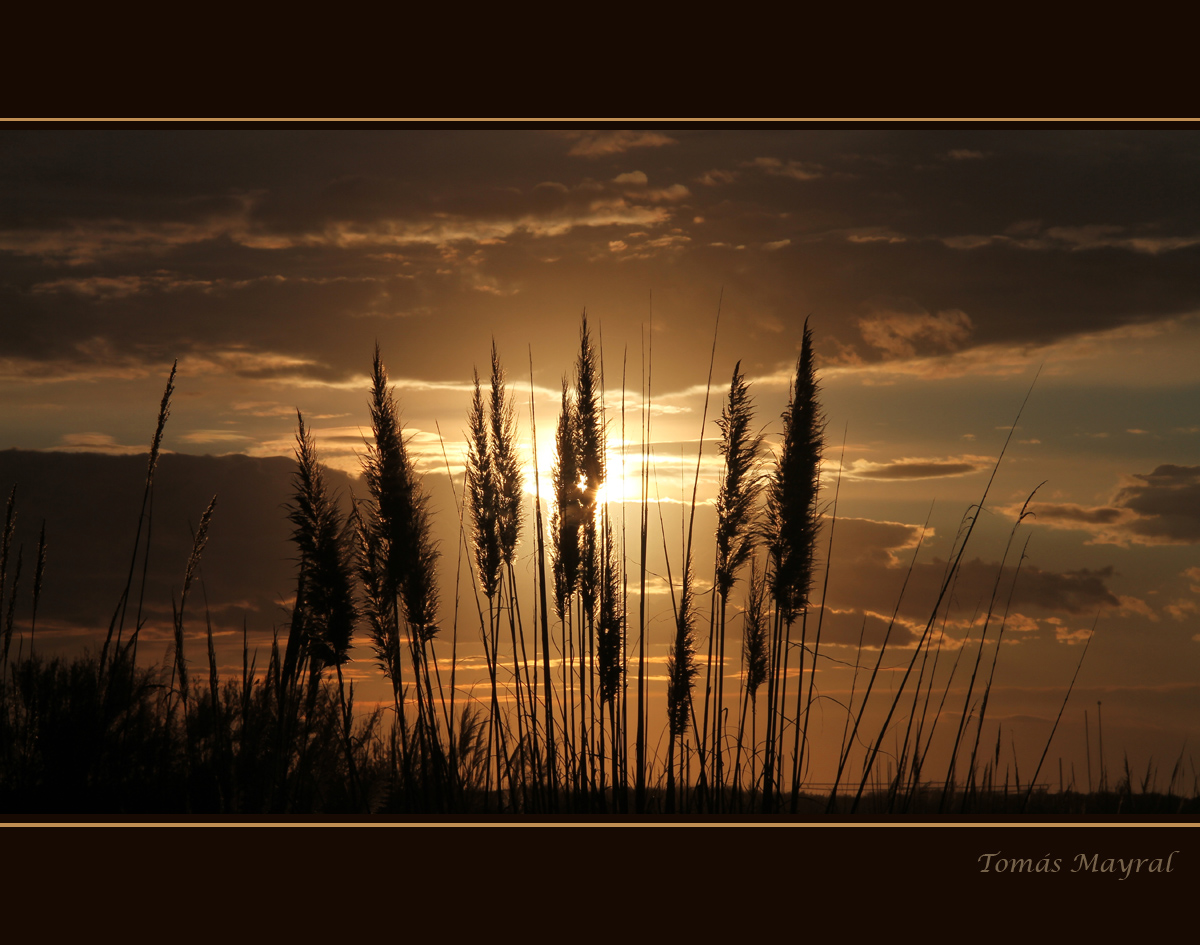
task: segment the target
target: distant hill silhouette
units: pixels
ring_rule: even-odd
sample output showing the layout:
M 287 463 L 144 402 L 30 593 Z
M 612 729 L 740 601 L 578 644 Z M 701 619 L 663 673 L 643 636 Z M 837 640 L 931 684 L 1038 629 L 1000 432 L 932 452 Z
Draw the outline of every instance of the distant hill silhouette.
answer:
M 290 496 L 294 461 L 283 457 L 164 455 L 156 472 L 151 549 L 143 613 L 151 619 L 144 638 L 165 639 L 155 628 L 170 626 L 172 590 L 178 596 L 196 524 L 214 493 L 218 499 L 201 565 L 214 630 L 236 630 L 239 649 L 243 617 L 260 646 L 287 616 L 277 601 L 290 598 L 295 589 L 295 571 L 285 506 Z M 38 638 L 52 645 L 80 631 L 106 629 L 126 580 L 144 486 L 147 456 L 12 450 L 0 451 L 0 502 L 5 502 L 15 483 L 17 524 L 9 570 L 10 583 L 18 545 L 23 545 L 24 561 L 16 614 L 16 633 L 28 626 L 34 562 L 42 519 L 46 522 L 47 562 L 38 615 Z M 196 632 L 204 628 L 204 597 L 198 584 L 189 595 L 188 624 Z M 352 479 L 344 473 L 327 468 L 327 482 L 348 510 Z M 141 565 L 140 554 L 130 614 L 135 610 Z M 161 657 L 156 643 L 151 657 Z

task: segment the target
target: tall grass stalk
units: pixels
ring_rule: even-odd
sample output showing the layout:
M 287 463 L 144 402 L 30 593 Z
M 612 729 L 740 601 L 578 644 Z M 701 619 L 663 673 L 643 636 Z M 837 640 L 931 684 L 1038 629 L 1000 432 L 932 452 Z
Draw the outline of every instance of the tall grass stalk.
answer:
M 325 667 L 333 666 L 338 680 L 337 690 L 342 721 L 342 733 L 351 783 L 352 803 L 357 804 L 358 780 L 351 740 L 351 710 L 346 695 L 342 666 L 347 661 L 359 612 L 354 596 L 354 567 L 351 550 L 352 532 L 349 523 L 344 521 L 325 483 L 312 436 L 305 426 L 301 413 L 297 410 L 296 459 L 297 467 L 293 476 L 295 492 L 289 507 L 289 519 L 295 527 L 291 537 L 299 552 L 300 583 L 295 608 L 300 615 L 299 635 L 288 641 L 290 652 L 294 645 L 300 652 L 300 665 L 309 665 L 309 688 L 317 687 Z
M 174 660 L 179 686 L 178 691 L 186 713 L 189 694 L 189 685 L 184 643 L 184 616 L 188 594 L 200 562 L 201 555 L 206 544 L 209 526 L 216 502 L 215 494 L 203 513 L 193 539 L 193 546 L 188 559 L 177 610 L 173 603 L 174 651 Z
M 30 630 L 30 657 L 34 657 L 34 649 L 37 613 L 43 581 L 46 558 L 45 519 L 43 519 L 39 538 L 33 588 L 33 600 Z
M 915 569 L 916 559 L 928 528 L 928 518 L 914 547 L 914 552 L 901 587 L 892 616 L 889 621 L 857 713 L 849 737 L 844 740 L 834 783 L 827 802 L 827 812 L 832 813 L 836 808 L 837 793 L 848 761 L 857 736 L 889 643 L 909 581 Z M 862 776 L 864 784 L 869 774 L 869 768 L 865 763 Z
M 611 784 L 615 792 L 620 778 L 618 745 L 620 737 L 618 724 L 617 705 L 623 673 L 622 660 L 624 612 L 620 592 L 620 572 L 614 546 L 611 524 L 606 520 L 604 526 L 604 537 L 600 607 L 598 626 L 599 691 L 601 715 L 601 771 L 603 776 L 604 766 L 604 740 L 603 736 L 604 710 L 608 710 L 611 739 Z
M 535 735 L 536 731 L 535 690 L 530 676 L 514 568 L 516 549 L 523 522 L 523 478 L 517 448 L 517 425 L 514 401 L 507 391 L 504 371 L 493 339 L 491 351 L 490 399 L 489 404 L 490 454 L 496 501 L 496 526 L 501 558 L 507 582 L 508 605 L 505 609 L 509 625 L 518 731 L 518 762 L 523 792 L 527 790 L 525 773 L 531 769 L 534 775 L 533 791 L 540 792 L 540 753 Z M 529 800 L 526 796 L 525 805 L 528 810 Z
M 786 691 L 791 626 L 799 614 L 807 610 L 812 579 L 819 519 L 817 504 L 824 428 L 824 418 L 819 405 L 813 353 L 812 331 L 806 318 L 791 396 L 783 414 L 783 435 L 774 470 L 767 481 L 765 537 L 771 565 L 770 590 L 775 609 L 773 655 L 768 681 L 768 707 L 767 743 L 764 768 L 763 809 L 771 810 L 782 763 L 782 728 Z M 803 637 L 801 643 L 801 679 L 803 675 Z
M 944 579 L 928 620 L 894 696 L 892 703 L 878 735 L 868 753 L 864 775 L 859 787 L 852 810 L 856 809 L 883 739 L 912 671 L 921 648 L 925 645 L 950 585 L 958 571 L 964 553 L 1006 452 L 1037 378 L 1036 374 L 1034 379 L 1009 430 L 1007 437 L 994 465 L 980 500 L 971 516 L 956 553 Z M 948 783 L 953 779 L 949 774 L 946 779 Z M 962 726 L 956 739 L 961 738 Z
M 681 759 L 683 750 L 683 740 L 691 706 L 691 694 L 694 681 L 699 672 L 695 664 L 694 631 L 694 616 L 692 607 L 691 562 L 690 557 L 684 561 L 676 618 L 674 639 L 667 663 L 667 700 L 670 743 L 668 747 L 666 813 L 674 812 L 676 801 L 676 790 L 674 762 L 676 739 L 680 742 Z
M 646 590 L 649 489 L 649 467 L 648 456 L 651 428 L 652 333 L 653 328 L 651 295 L 651 310 L 648 330 L 643 333 L 643 402 L 641 436 L 640 499 L 639 617 L 638 662 L 638 680 L 635 749 L 635 811 L 640 815 L 646 810 L 646 755 L 647 739 L 646 716 Z
M 808 749 L 808 727 L 812 708 L 816 677 L 816 664 L 820 649 L 820 641 L 825 613 L 832 560 L 833 539 L 837 520 L 837 508 L 843 470 L 847 430 L 844 434 L 830 515 L 823 584 L 815 638 L 813 647 L 807 699 L 804 710 L 803 731 L 797 723 L 796 732 L 796 741 L 793 753 L 794 758 L 791 797 L 791 813 L 796 814 L 798 807 L 800 786 L 804 770 L 804 754 Z M 797 712 L 799 716 L 799 690 L 802 686 L 803 678 L 798 681 Z
M 11 590 L 8 602 L 7 611 L 3 626 L 3 652 L 0 658 L 0 667 L 7 669 L 10 648 L 14 629 L 15 607 L 20 584 L 23 556 L 23 546 L 18 546 L 18 550 Z
M 988 680 L 984 689 L 976 731 L 975 741 L 972 748 L 963 800 L 964 810 L 969 794 L 974 789 L 976 757 L 985 719 L 996 668 L 1013 596 L 1023 563 L 1026 558 L 1029 539 L 1027 538 L 1015 569 L 997 638 Z M 987 625 L 991 618 L 1004 569 L 1017 530 L 1029 513 L 1028 507 L 1039 488 L 1040 484 L 1026 499 L 1018 516 L 1011 529 L 999 567 L 981 637 L 980 651 L 982 651 L 982 637 L 986 636 Z
M 7 500 L 4 526 L 0 536 L 0 618 L 4 613 L 4 603 L 7 585 L 7 569 L 15 527 L 15 505 L 16 485 L 14 484 Z M 4 681 L 7 676 L 8 654 L 12 637 L 5 631 L 0 642 L 0 687 L 4 686 Z M 12 611 L 12 602 L 15 601 L 18 581 L 14 580 L 10 600 L 9 610 Z
M 426 794 L 446 791 L 450 780 L 446 754 L 434 709 L 435 702 L 429 667 L 429 650 L 439 629 L 437 616 L 438 598 L 436 567 L 438 552 L 433 542 L 427 508 L 428 498 L 408 457 L 397 406 L 376 344 L 372 373 L 371 408 L 373 436 L 362 465 L 373 506 L 367 520 L 374 530 L 386 582 L 386 592 L 392 598 L 386 609 L 393 613 L 398 624 L 402 611 L 406 627 L 409 658 L 413 670 L 417 717 L 415 731 L 418 754 L 432 782 L 423 780 L 421 788 Z M 394 636 L 398 647 L 400 635 L 398 625 Z
M 562 711 L 565 749 L 576 793 L 580 790 L 579 777 L 580 770 L 579 743 L 575 738 L 577 693 L 574 654 L 572 604 L 579 581 L 580 560 L 579 535 L 584 512 L 579 487 L 580 476 L 576 446 L 574 407 L 569 398 L 567 381 L 564 377 L 562 384 L 561 409 L 556 430 L 555 459 L 552 469 L 554 508 L 551 517 L 551 557 L 554 580 L 554 603 L 561 630 Z
M 621 735 L 619 739 L 620 753 L 620 792 L 618 801 L 621 813 L 627 814 L 629 809 L 628 778 L 628 678 L 629 674 L 628 621 L 628 588 L 629 576 L 626 525 L 626 461 L 628 452 L 626 438 L 626 391 L 628 346 L 623 352 L 621 391 L 621 551 L 620 555 L 622 584 L 621 613 L 621 641 L 620 664 L 621 668 L 620 701 Z
M 474 379 L 474 394 L 468 418 L 468 444 L 466 493 L 473 520 L 474 554 L 479 582 L 488 603 L 487 625 L 483 639 L 491 689 L 490 713 L 488 726 L 489 758 L 493 754 L 491 749 L 492 740 L 500 736 L 501 716 L 498 698 L 498 636 L 496 606 L 496 596 L 500 588 L 501 552 L 499 529 L 499 490 L 492 458 L 480 381 L 476 371 Z M 501 774 L 498 768 L 496 775 L 498 785 Z
M 680 654 L 679 649 L 683 642 L 680 636 L 686 612 L 688 646 L 694 648 L 692 623 L 695 619 L 691 611 L 692 551 L 699 478 L 707 425 L 707 413 L 711 392 L 713 371 L 723 297 L 722 289 L 717 308 L 701 424 L 700 435 L 697 447 L 697 458 L 683 554 L 683 583 L 680 607 L 677 618 L 680 623 L 677 632 L 675 644 L 677 664 L 687 654 Z M 707 705 L 710 682 L 706 682 L 705 705 L 705 724 L 701 727 L 697 726 L 697 740 L 700 768 L 700 796 L 704 795 L 706 776 L 705 742 L 707 733 Z M 691 679 L 699 673 L 694 664 L 694 652 L 686 656 L 690 662 L 686 673 L 685 713 L 695 716 L 692 704 Z M 711 681 L 711 648 L 713 621 L 710 614 L 709 627 L 710 651 L 706 666 L 706 678 Z M 679 685 L 678 681 L 668 681 L 668 704 L 672 685 Z M 684 467 L 681 462 L 681 476 Z M 678 734 L 682 740 L 682 731 Z
M 585 310 L 581 318 L 580 346 L 575 375 L 575 429 L 579 484 L 582 495 L 578 597 L 580 614 L 581 699 L 587 710 L 580 713 L 580 742 L 585 755 L 589 791 L 598 786 L 597 753 L 593 735 L 597 727 L 597 678 L 596 649 L 598 605 L 601 588 L 601 551 L 600 547 L 599 496 L 605 480 L 604 450 L 605 440 L 601 398 L 602 386 L 599 375 L 598 354 L 592 343 Z M 582 671 L 586 664 L 586 676 Z
M 170 414 L 170 401 L 173 391 L 178 362 L 177 358 L 173 363 L 161 401 L 149 455 L 143 497 L 127 579 L 103 647 L 101 657 L 101 668 L 105 665 L 115 623 L 117 632 L 117 645 L 120 645 L 128 601 L 131 590 L 142 533 L 142 526 L 152 508 L 153 482 L 166 422 Z M 149 555 L 149 537 L 144 555 Z M 140 599 L 137 620 L 140 624 Z M 136 635 L 133 652 L 136 660 Z M 143 573 L 143 593 L 145 570 L 144 566 Z
M 722 435 L 719 451 L 725 458 L 724 470 L 717 497 L 716 559 L 715 563 L 716 589 L 720 601 L 716 659 L 715 709 L 712 728 L 713 784 L 719 806 L 724 784 L 724 694 L 726 619 L 729 596 L 741 568 L 752 556 L 758 535 L 754 525 L 754 511 L 763 486 L 757 472 L 764 436 L 752 434 L 753 406 L 739 360 L 734 368 L 727 402 L 717 423 Z M 708 717 L 706 686 L 705 723 L 707 732 Z
M 1094 637 L 1099 614 L 1096 619 L 1082 651 L 1071 681 L 1065 694 L 1063 702 L 1057 715 L 1034 773 L 1030 780 L 1026 794 L 1022 802 L 1021 810 L 1023 813 L 1028 804 L 1031 793 L 1039 775 L 1055 733 L 1062 717 L 1091 642 Z M 1173 770 L 1171 784 L 1173 785 L 1176 774 Z M 1176 770 L 1179 766 L 1177 761 Z
M 735 748 L 733 803 L 738 804 L 742 785 L 741 776 L 741 762 L 747 707 L 749 703 L 751 721 L 751 785 L 755 785 L 755 774 L 757 751 L 757 693 L 767 676 L 769 660 L 769 629 L 766 608 L 766 571 L 758 566 L 758 558 L 752 558 L 747 600 L 743 613 L 744 620 L 742 658 L 742 696 L 738 730 Z
M 535 494 L 535 517 L 537 568 L 537 582 L 540 605 L 538 609 L 542 642 L 544 728 L 546 741 L 546 768 L 550 793 L 549 804 L 551 809 L 557 809 L 558 768 L 553 711 L 553 692 L 550 661 L 549 624 L 547 600 L 547 583 L 545 561 L 544 533 L 540 492 L 534 399 L 532 349 L 530 345 L 529 350 L 530 378 L 530 422 Z

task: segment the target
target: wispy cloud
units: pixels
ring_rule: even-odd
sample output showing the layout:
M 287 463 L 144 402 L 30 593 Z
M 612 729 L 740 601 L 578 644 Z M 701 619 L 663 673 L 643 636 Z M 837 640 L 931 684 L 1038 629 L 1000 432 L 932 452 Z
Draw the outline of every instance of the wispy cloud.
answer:
M 817 179 L 824 176 L 824 168 L 816 164 L 808 164 L 793 160 L 784 161 L 778 158 L 769 157 L 758 157 L 750 161 L 744 162 L 742 166 L 760 170 L 772 176 L 784 177 L 800 181 L 808 181 Z
M 304 286 L 373 283 L 383 281 L 379 276 L 290 277 L 274 274 L 244 279 L 221 278 L 201 279 L 166 270 L 159 270 L 145 275 L 68 277 L 35 284 L 29 290 L 35 295 L 71 294 L 99 301 L 122 299 L 132 296 L 154 292 L 196 292 L 208 294 L 240 290 L 265 284 L 276 285 L 291 283 Z
M 198 444 L 225 443 L 235 444 L 245 442 L 251 439 L 249 436 L 232 431 L 224 430 L 197 430 L 183 434 L 180 438 L 183 442 Z
M 115 455 L 137 454 L 148 452 L 147 444 L 137 445 L 131 445 L 119 444 L 113 436 L 106 434 L 90 432 L 63 435 L 61 439 L 61 445 L 55 447 L 55 451 L 68 452 L 91 452 Z
M 655 227 L 671 219 L 667 206 L 689 198 L 691 192 L 681 182 L 650 189 L 643 171 L 620 175 L 610 182 L 586 180 L 573 187 L 546 181 L 533 189 L 542 196 L 535 209 L 516 205 L 499 212 L 457 213 L 433 208 L 400 216 L 334 218 L 299 227 L 276 225 L 255 217 L 249 202 L 241 211 L 200 222 L 162 222 L 134 219 L 80 220 L 67 226 L 0 230 L 0 251 L 81 267 L 122 257 L 161 256 L 182 248 L 223 239 L 248 249 L 271 250 L 321 247 L 375 251 L 417 246 L 445 247 L 460 243 L 495 244 L 521 234 L 542 238 L 560 237 L 578 228 L 616 226 Z M 198 278 L 160 269 L 147 273 L 64 277 L 39 284 L 32 289 L 38 294 L 71 293 L 96 298 L 120 298 L 154 289 L 171 292 L 187 289 L 210 292 L 283 277 L 271 275 L 247 280 Z M 369 275 L 355 281 L 371 280 Z
M 677 144 L 676 140 L 656 131 L 622 130 L 613 131 L 583 132 L 562 132 L 564 136 L 576 141 L 567 154 L 577 157 L 597 158 L 615 155 L 639 148 L 654 148 Z
M 1161 234 L 1148 227 L 1137 230 L 1122 225 L 1104 224 L 1066 225 L 1043 227 L 1039 221 L 1021 221 L 1002 233 L 990 234 L 956 234 L 938 238 L 942 243 L 952 249 L 968 251 L 990 246 L 1007 245 L 1030 251 L 1049 252 L 1081 252 L 1102 249 L 1120 249 L 1139 254 L 1160 255 L 1200 244 L 1200 236 L 1193 233 L 1177 234 Z
M 1134 474 L 1126 477 L 1107 505 L 1089 506 L 1073 503 L 1031 502 L 1028 507 L 1037 522 L 1054 528 L 1081 530 L 1091 533 L 1090 544 L 1145 545 L 1200 544 L 1200 466 L 1183 466 L 1164 464 L 1147 474 Z M 1018 515 L 1019 509 L 1011 507 L 1002 510 L 1011 515 Z
M 946 458 L 905 458 L 889 463 L 877 463 L 861 459 L 856 460 L 842 472 L 846 478 L 858 480 L 918 480 L 965 476 L 990 467 L 995 459 L 987 457 L 966 456 Z

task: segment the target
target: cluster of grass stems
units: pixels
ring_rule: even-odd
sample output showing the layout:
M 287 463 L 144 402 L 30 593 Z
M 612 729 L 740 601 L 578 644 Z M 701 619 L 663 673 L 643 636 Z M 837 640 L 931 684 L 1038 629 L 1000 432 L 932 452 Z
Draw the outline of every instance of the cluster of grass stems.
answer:
M 362 464 L 366 495 L 353 497 L 347 516 L 326 484 L 311 433 L 297 412 L 296 467 L 288 513 L 298 565 L 295 601 L 283 640 L 277 629 L 264 670 L 243 636 L 241 673 L 221 679 L 205 601 L 206 678 L 193 678 L 186 652 L 186 606 L 204 586 L 200 563 L 217 497 L 202 511 L 173 612 L 173 639 L 163 663 L 147 667 L 137 662 L 151 539 L 155 471 L 176 377 L 172 368 L 158 414 L 128 574 L 98 656 L 47 660 L 36 653 L 36 617 L 46 556 L 45 526 L 37 549 L 28 632 L 10 655 L 23 552 L 11 560 L 16 489 L 9 496 L 0 547 L 0 812 L 23 815 L 258 816 L 700 815 L 705 817 L 895 815 L 1179 814 L 1194 807 L 1197 790 L 1181 795 L 1182 754 L 1164 796 L 1151 789 L 1151 767 L 1137 792 L 1127 763 L 1119 786 L 1082 793 L 1061 783 L 1055 797 L 1038 780 L 1075 680 L 1071 682 L 1036 770 L 1023 783 L 1015 766 L 1000 768 L 1002 743 L 981 751 L 981 737 L 1015 580 L 1001 587 L 1025 509 L 1013 526 L 973 651 L 963 644 L 939 684 L 947 615 L 964 553 L 994 479 L 964 517 L 927 622 L 886 695 L 879 684 L 901 600 L 872 659 L 860 640 L 833 783 L 818 790 L 807 781 L 822 629 L 840 478 L 831 499 L 820 494 L 825 429 L 807 321 L 779 441 L 769 456 L 739 362 L 716 422 L 722 459 L 707 620 L 693 564 L 695 508 L 712 384 L 711 361 L 691 502 L 676 564 L 659 517 L 672 611 L 664 732 L 651 732 L 647 565 L 652 534 L 649 462 L 642 461 L 640 519 L 629 541 L 624 502 L 606 502 L 608 428 L 602 351 L 593 343 L 585 314 L 573 373 L 563 379 L 550 497 L 540 495 L 532 383 L 529 400 L 535 502 L 527 509 L 514 395 L 493 342 L 488 383 L 475 376 L 462 494 L 456 492 L 461 556 L 467 555 L 487 675 L 483 699 L 458 681 L 459 586 L 446 634 L 428 496 L 408 452 L 393 392 L 377 345 L 369 394 L 372 432 Z M 364 631 L 391 692 L 391 705 L 358 715 L 343 673 L 357 631 Z M 526 528 L 533 528 L 534 589 L 523 608 L 516 567 L 518 542 Z M 641 456 L 650 444 L 652 351 L 643 351 Z M 951 729 L 948 764 L 933 771 L 929 753 L 938 729 Z M 725 651 L 734 607 L 741 611 L 741 654 Z M 969 674 L 964 695 L 952 701 L 951 681 Z M 995 637 L 990 666 L 983 658 L 990 633 Z M 636 585 L 636 614 L 628 608 L 631 580 Z M 624 393 L 619 434 L 626 444 Z

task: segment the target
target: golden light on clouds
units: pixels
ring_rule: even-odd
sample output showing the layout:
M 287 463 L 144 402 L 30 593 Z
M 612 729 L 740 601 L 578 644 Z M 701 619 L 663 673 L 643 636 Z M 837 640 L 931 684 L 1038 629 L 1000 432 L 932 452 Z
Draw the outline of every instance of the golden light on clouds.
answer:
M 807 318 L 813 337 L 825 430 L 817 562 L 826 657 L 805 661 L 830 720 L 854 687 L 859 638 L 871 658 L 895 624 L 881 672 L 897 687 L 968 521 L 976 527 L 939 625 L 946 653 L 974 654 L 993 594 L 1010 604 L 994 694 L 1004 713 L 987 725 L 1049 724 L 1059 707 L 1034 694 L 1060 693 L 1099 614 L 1099 629 L 1078 683 L 1142 739 L 1134 750 L 1173 759 L 1200 719 L 1178 686 L 1200 675 L 1200 438 L 1200 217 L 1193 202 L 1196 132 L 1091 128 L 1086 136 L 979 127 L 841 129 L 669 127 L 433 129 L 224 129 L 219 135 L 156 127 L 135 135 L 27 129 L 4 133 L 0 188 L 7 214 L 0 230 L 0 389 L 7 442 L 0 443 L 0 496 L 19 480 L 26 577 L 43 515 L 53 537 L 37 646 L 79 645 L 111 616 L 102 537 L 131 531 L 162 384 L 176 359 L 179 369 L 156 497 L 146 640 L 173 641 L 171 599 L 192 549 L 189 527 L 220 490 L 203 569 L 219 664 L 238 670 L 242 627 L 263 655 L 289 619 L 298 588 L 286 514 L 301 411 L 339 502 L 367 495 L 360 473 L 371 435 L 368 370 L 376 343 L 392 380 L 407 450 L 428 494 L 439 559 L 443 632 L 457 633 L 458 669 L 477 695 L 491 684 L 471 598 L 471 556 L 460 548 L 472 372 L 497 345 L 515 404 L 526 522 L 514 559 L 514 585 L 528 629 L 535 563 L 532 494 L 550 522 L 561 381 L 573 384 L 583 310 L 604 358 L 605 481 L 597 501 L 627 525 L 620 561 L 640 569 L 640 513 L 648 502 L 646 637 L 656 723 L 663 714 L 685 536 L 695 494 L 694 562 L 699 664 L 706 671 L 718 492 L 724 471 L 717 422 L 738 363 L 753 399 L 753 431 L 766 437 L 760 474 L 773 474 Z M 365 703 L 388 701 L 361 624 L 346 671 Z M 747 568 L 730 595 L 726 684 L 739 686 Z M 1081 756 L 1082 715 L 1073 701 L 1050 753 Z M 555 673 L 578 671 L 557 635 L 546 655 Z M 195 621 L 183 637 L 199 662 L 208 638 Z M 23 584 L 13 623 L 22 633 L 33 600 Z M 946 701 L 969 715 L 964 682 L 956 676 Z M 1037 760 L 1033 740 L 1018 746 L 1022 777 Z M 89 504 L 72 475 L 115 500 Z M 1153 712 L 1131 692 L 1171 692 Z M 513 675 L 512 643 L 502 641 L 501 675 Z M 445 674 L 452 659 L 442 647 L 430 661 Z

